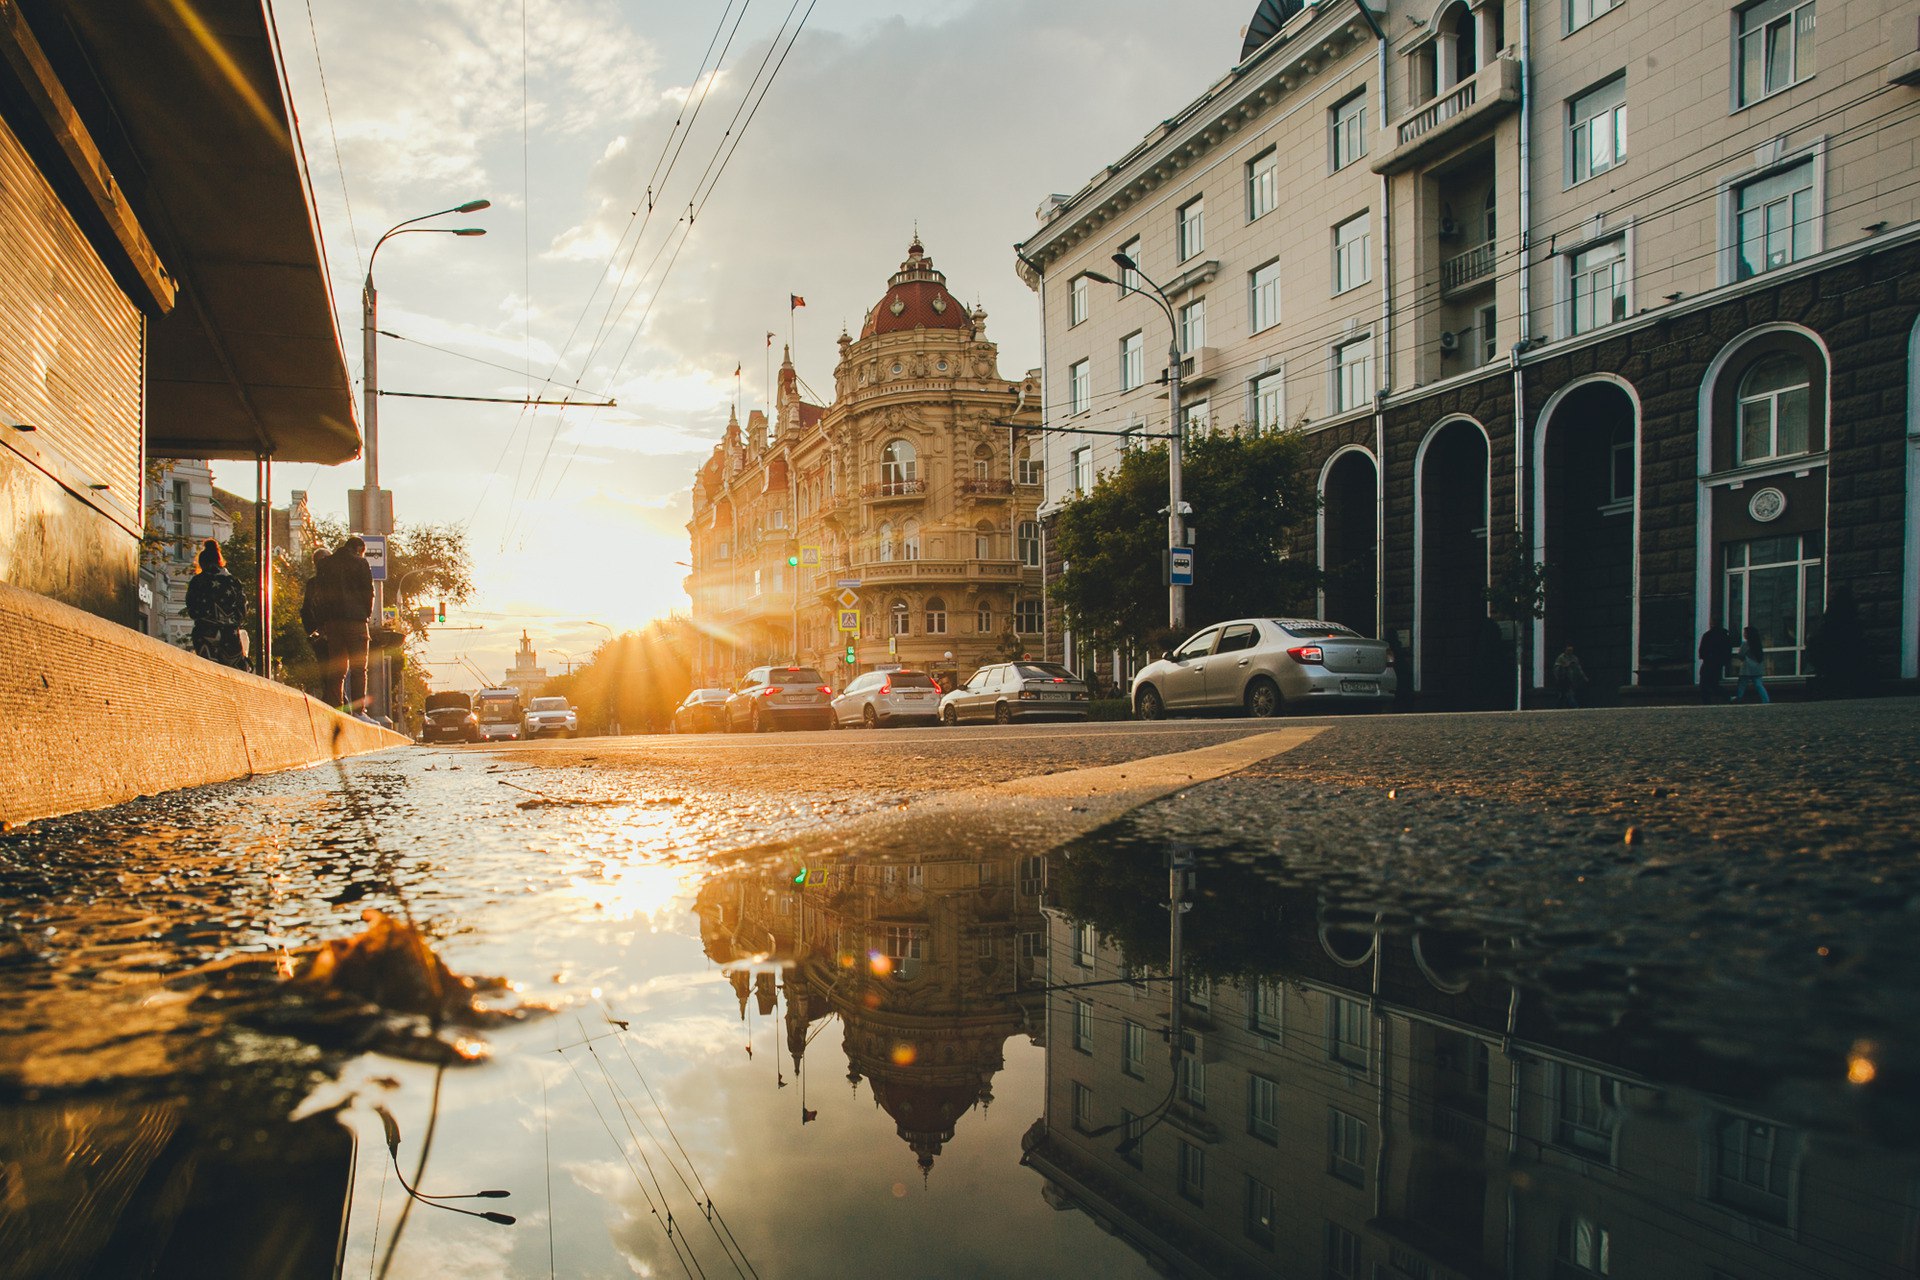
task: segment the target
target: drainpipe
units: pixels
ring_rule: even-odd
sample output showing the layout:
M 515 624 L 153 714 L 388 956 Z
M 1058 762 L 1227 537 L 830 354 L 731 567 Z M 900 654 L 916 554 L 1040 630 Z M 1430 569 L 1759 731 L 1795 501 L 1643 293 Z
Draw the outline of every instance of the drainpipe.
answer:
M 1521 88 L 1518 143 L 1519 153 L 1519 304 L 1520 334 L 1512 350 L 1512 391 L 1514 407 L 1513 469 L 1514 473 L 1513 518 L 1514 535 L 1523 547 L 1528 546 L 1524 510 L 1525 448 L 1525 383 L 1522 355 L 1531 338 L 1530 240 L 1531 226 L 1531 133 L 1530 0 L 1519 0 L 1520 20 L 1519 48 Z M 1514 619 L 1515 662 L 1515 711 L 1524 710 L 1524 656 L 1525 632 L 1531 630 L 1531 618 L 1524 631 L 1520 619 Z
M 1374 399 L 1374 421 L 1376 478 L 1375 578 L 1376 615 L 1373 635 L 1380 638 L 1385 635 L 1385 401 L 1393 383 L 1393 268 L 1390 207 L 1391 185 L 1388 175 L 1379 174 L 1381 312 L 1379 381 Z M 1354 2 L 1376 38 L 1377 109 L 1381 128 L 1386 128 L 1389 119 L 1388 72 L 1389 66 L 1387 38 L 1364 0 Z
M 1042 429 L 1039 433 L 1042 450 L 1042 506 L 1046 500 L 1047 481 L 1052 474 L 1051 459 L 1052 432 L 1047 431 L 1049 411 L 1047 393 L 1050 370 L 1048 359 L 1048 333 L 1046 303 L 1046 279 L 1044 268 L 1015 247 L 1015 256 L 1035 274 L 1039 302 L 1042 361 L 1040 373 Z M 1042 601 L 1042 661 L 1050 660 L 1047 579 L 1048 566 L 1046 529 L 1039 509 L 1036 505 L 1035 522 L 1040 534 L 1040 557 Z M 1018 501 L 1013 504 L 1017 516 Z M 1017 520 L 1015 532 L 1017 543 Z

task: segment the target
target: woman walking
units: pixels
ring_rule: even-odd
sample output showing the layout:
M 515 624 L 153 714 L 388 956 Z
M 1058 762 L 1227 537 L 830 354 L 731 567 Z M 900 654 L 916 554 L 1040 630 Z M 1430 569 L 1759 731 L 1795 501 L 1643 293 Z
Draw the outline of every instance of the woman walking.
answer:
M 195 575 L 189 584 L 186 599 L 186 610 L 193 622 L 191 641 L 194 651 L 204 658 L 243 670 L 250 669 L 241 627 L 245 619 L 247 603 L 244 588 L 228 570 L 218 542 L 208 538 L 198 555 Z
M 1752 690 L 1761 704 L 1770 704 L 1770 698 L 1764 683 L 1766 656 L 1762 637 L 1755 626 L 1747 626 L 1743 633 L 1743 641 L 1739 652 L 1740 662 L 1739 677 L 1732 702 L 1744 702 L 1748 689 Z

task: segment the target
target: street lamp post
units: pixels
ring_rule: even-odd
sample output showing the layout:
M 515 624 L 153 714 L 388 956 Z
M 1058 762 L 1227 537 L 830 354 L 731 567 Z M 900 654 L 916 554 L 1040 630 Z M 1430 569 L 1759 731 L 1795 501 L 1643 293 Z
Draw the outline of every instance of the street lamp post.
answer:
M 363 291 L 363 377 L 365 453 L 364 458 L 365 484 L 354 519 L 361 533 L 383 535 L 392 534 L 392 507 L 384 501 L 379 487 L 377 319 L 378 296 L 374 280 L 374 261 L 381 246 L 396 234 L 431 233 L 478 237 L 487 233 L 483 228 L 425 228 L 414 224 L 451 213 L 471 213 L 491 207 L 488 200 L 480 199 L 397 223 L 380 237 L 369 256 Z M 391 695 L 384 656 L 376 671 L 369 672 L 373 705 L 377 717 L 388 714 Z M 371 625 L 378 627 L 384 622 L 383 583 L 375 581 Z
M 1184 517 L 1189 511 L 1182 499 L 1183 464 L 1182 457 L 1183 432 L 1181 394 L 1182 354 L 1178 321 L 1171 303 L 1159 285 L 1146 276 L 1133 259 L 1124 253 L 1115 253 L 1111 258 L 1123 273 L 1119 282 L 1098 272 L 1087 271 L 1086 277 L 1100 283 L 1117 285 L 1124 293 L 1142 291 L 1123 282 L 1129 272 L 1151 289 L 1151 296 L 1169 320 L 1170 336 L 1168 376 L 1171 424 L 1168 434 L 1169 502 L 1166 512 L 1168 523 L 1167 530 L 1169 593 L 1168 609 L 1169 627 L 1178 636 L 1186 630 L 1186 586 L 1172 582 L 1171 551 L 1185 545 Z

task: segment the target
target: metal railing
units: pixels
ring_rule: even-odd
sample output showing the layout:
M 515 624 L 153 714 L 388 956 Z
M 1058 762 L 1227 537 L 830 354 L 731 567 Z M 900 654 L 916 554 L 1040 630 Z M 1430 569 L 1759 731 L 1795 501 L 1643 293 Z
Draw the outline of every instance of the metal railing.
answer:
M 926 490 L 926 481 L 917 479 L 885 481 L 863 485 L 862 496 L 870 499 L 900 498 L 922 496 Z
M 1449 293 L 1494 276 L 1496 260 L 1495 242 L 1489 240 L 1453 257 L 1443 260 L 1440 270 L 1442 291 Z
M 1404 145 L 1417 139 L 1473 106 L 1477 98 L 1478 79 L 1477 75 L 1460 83 L 1447 93 L 1437 98 L 1416 114 L 1401 122 L 1397 129 L 1397 145 Z

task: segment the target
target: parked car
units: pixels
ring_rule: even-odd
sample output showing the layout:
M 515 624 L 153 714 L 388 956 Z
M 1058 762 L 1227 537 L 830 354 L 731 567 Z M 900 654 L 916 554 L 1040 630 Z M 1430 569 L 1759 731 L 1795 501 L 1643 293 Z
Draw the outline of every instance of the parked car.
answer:
M 789 727 L 824 729 L 832 726 L 831 689 L 817 669 L 799 666 L 766 666 L 751 669 L 725 701 L 726 730 L 756 732 Z
M 1170 713 L 1242 710 L 1253 716 L 1272 716 L 1311 705 L 1354 703 L 1383 708 L 1392 704 L 1398 684 L 1391 648 L 1383 641 L 1367 638 L 1340 624 L 1322 620 L 1288 619 L 1240 619 L 1206 628 L 1140 671 L 1132 682 L 1132 706 L 1141 719 L 1158 719 Z
M 577 714 L 564 697 L 536 697 L 531 700 L 523 717 L 521 727 L 522 737 L 530 740 L 545 736 L 572 737 L 578 730 Z
M 1019 661 L 982 666 L 965 684 L 947 693 L 940 701 L 939 717 L 948 726 L 966 720 L 989 719 L 1004 724 L 1027 719 L 1085 719 L 1089 713 L 1089 693 L 1085 682 L 1062 665 L 1041 662 Z
M 422 741 L 428 743 L 447 741 L 476 742 L 481 740 L 482 735 L 478 718 L 473 709 L 471 695 L 465 692 L 447 691 L 428 694 L 425 701 Z
M 904 722 L 934 723 L 938 721 L 941 695 L 936 683 L 927 673 L 902 669 L 869 672 L 855 678 L 832 703 L 835 728 L 859 723 L 872 728 Z
M 673 733 L 694 733 L 726 730 L 726 704 L 730 693 L 725 688 L 703 688 L 692 690 L 674 712 L 671 726 Z

